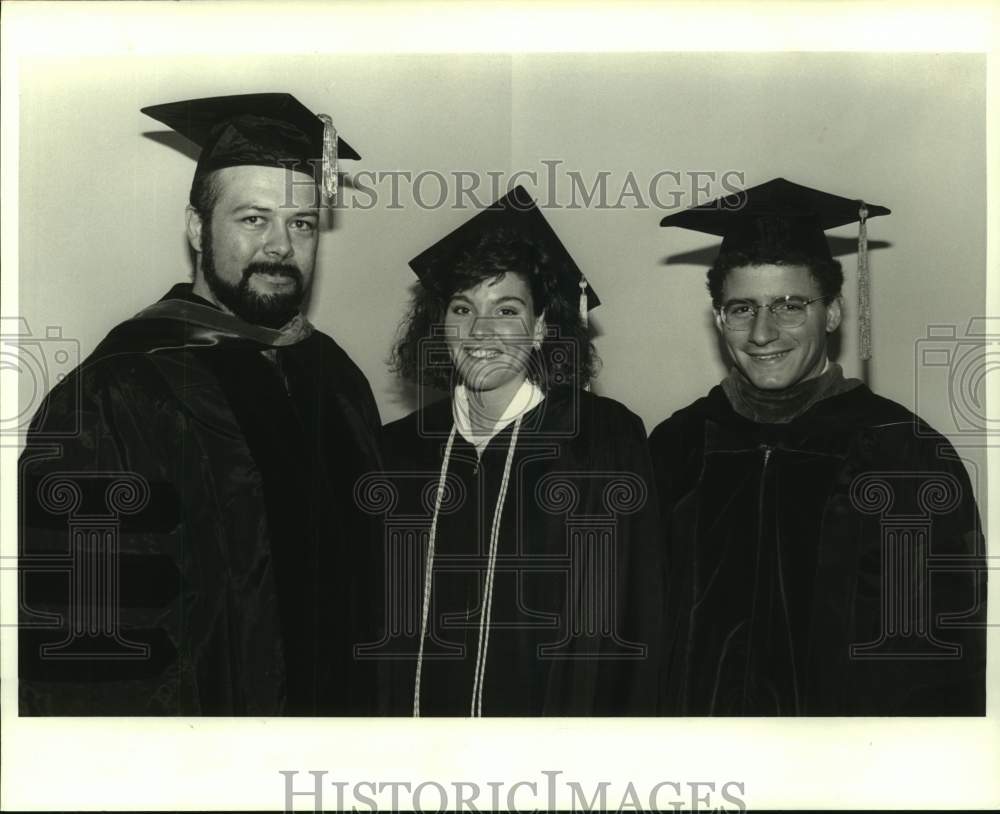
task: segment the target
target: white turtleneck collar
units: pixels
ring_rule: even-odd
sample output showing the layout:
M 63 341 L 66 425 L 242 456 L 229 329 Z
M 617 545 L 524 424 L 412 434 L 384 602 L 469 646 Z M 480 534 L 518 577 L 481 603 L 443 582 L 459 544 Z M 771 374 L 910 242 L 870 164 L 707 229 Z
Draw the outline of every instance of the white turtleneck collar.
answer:
M 507 407 L 488 435 L 482 436 L 474 436 L 470 416 L 469 395 L 464 385 L 460 384 L 455 387 L 452 400 L 452 410 L 457 431 L 481 453 L 492 439 L 520 416 L 524 415 L 542 402 L 545 397 L 544 391 L 534 382 L 526 378 L 511 400 Z

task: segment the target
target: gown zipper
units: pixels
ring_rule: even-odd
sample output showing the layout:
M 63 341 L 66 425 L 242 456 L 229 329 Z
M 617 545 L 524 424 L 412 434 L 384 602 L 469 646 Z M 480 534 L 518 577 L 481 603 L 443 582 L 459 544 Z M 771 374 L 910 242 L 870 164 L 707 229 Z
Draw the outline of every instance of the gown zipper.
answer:
M 759 447 L 764 453 L 761 473 L 760 486 L 758 492 L 758 541 L 763 533 L 764 519 L 764 494 L 766 482 L 766 474 L 770 458 L 774 449 L 771 445 L 761 443 Z
M 754 567 L 754 597 L 756 597 L 760 576 L 760 553 L 764 528 L 764 495 L 766 484 L 766 472 L 773 449 L 770 445 L 760 443 L 759 448 L 764 452 L 758 495 L 758 507 L 756 537 L 756 555 Z M 745 670 L 744 687 L 746 686 L 746 678 L 749 674 L 750 662 L 750 654 L 752 647 L 754 627 L 751 623 L 747 641 L 747 653 Z M 756 605 L 756 598 L 753 604 Z

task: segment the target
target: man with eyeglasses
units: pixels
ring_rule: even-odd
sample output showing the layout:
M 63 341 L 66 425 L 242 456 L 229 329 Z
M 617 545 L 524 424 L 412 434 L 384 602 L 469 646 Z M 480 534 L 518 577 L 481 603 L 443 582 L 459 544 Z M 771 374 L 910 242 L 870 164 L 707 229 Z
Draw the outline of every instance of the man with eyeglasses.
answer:
M 968 475 L 950 444 L 905 407 L 879 396 L 828 359 L 828 339 L 842 323 L 841 266 L 832 256 L 823 230 L 888 213 L 885 209 L 776 179 L 733 196 L 666 217 L 661 223 L 722 236 L 722 248 L 708 275 L 716 326 L 734 364 L 728 376 L 707 394 L 659 425 L 650 437 L 666 536 L 668 656 L 660 711 L 684 715 L 983 715 L 985 711 L 985 574 L 978 512 Z M 859 259 L 867 257 L 863 228 Z

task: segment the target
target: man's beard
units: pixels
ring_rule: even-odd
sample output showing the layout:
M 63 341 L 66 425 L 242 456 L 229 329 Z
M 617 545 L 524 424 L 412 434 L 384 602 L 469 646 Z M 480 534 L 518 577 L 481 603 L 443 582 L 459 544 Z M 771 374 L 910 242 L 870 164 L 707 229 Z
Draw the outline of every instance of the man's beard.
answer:
M 298 267 L 290 264 L 255 262 L 243 269 L 241 281 L 236 285 L 219 278 L 215 267 L 210 223 L 206 221 L 203 226 L 201 268 L 205 280 L 212 293 L 219 302 L 235 315 L 248 323 L 274 329 L 281 328 L 298 313 L 305 295 L 302 275 Z M 291 291 L 268 294 L 261 294 L 251 288 L 251 277 L 257 273 L 286 276 L 295 282 Z

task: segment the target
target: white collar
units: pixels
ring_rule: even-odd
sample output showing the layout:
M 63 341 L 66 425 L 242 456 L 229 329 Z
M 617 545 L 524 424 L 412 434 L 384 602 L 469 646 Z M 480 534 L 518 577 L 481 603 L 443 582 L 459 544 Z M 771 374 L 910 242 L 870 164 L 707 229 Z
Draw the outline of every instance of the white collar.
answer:
M 463 384 L 457 385 L 454 390 L 452 402 L 453 415 L 457 431 L 471 444 L 481 451 L 499 433 L 518 418 L 536 407 L 545 397 L 544 391 L 534 382 L 526 378 L 511 400 L 500 418 L 487 436 L 474 436 L 469 415 L 469 398 L 467 390 Z

